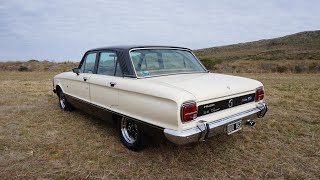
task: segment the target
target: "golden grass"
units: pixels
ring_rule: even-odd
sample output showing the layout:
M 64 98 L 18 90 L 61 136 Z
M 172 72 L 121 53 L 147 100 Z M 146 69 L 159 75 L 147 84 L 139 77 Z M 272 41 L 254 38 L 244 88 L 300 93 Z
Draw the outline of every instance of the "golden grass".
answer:
M 4 62 L 0 62 L 0 71 L 41 71 L 39 72 L 48 71 L 70 71 L 74 68 L 78 67 L 79 62 L 56 62 L 42 61 L 34 60 L 30 60 L 28 61 L 14 61 Z
M 261 60 L 234 60 L 218 61 L 218 63 L 213 60 L 205 60 L 201 62 L 203 62 L 207 69 L 213 70 L 217 72 L 224 73 L 276 73 L 274 72 L 283 73 L 320 73 L 320 60 L 281 60 L 277 61 Z
M 56 95 L 52 93 L 51 79 L 55 73 L 51 72 L 0 72 L 0 177 L 7 179 L 44 178 L 62 179 L 69 178 L 102 178 L 106 179 L 141 178 L 151 179 L 158 178 L 170 178 L 241 179 L 320 179 L 320 173 L 320 82 L 320 74 L 237 74 L 260 80 L 265 84 L 266 92 L 266 100 L 270 106 L 270 111 L 264 119 L 258 120 L 255 127 L 245 126 L 242 132 L 229 136 L 223 135 L 210 139 L 203 143 L 199 143 L 183 146 L 176 146 L 166 142 L 156 143 L 137 153 L 128 150 L 122 146 L 115 130 L 111 124 L 103 122 L 79 111 L 63 112 L 59 109 Z
M 255 41 L 251 42 L 228 45 L 224 46 L 207 48 L 196 50 L 195 51 L 198 57 L 207 59 L 218 60 L 272 60 L 276 61 L 281 60 L 320 60 L 320 31 L 318 30 L 316 31 L 302 32 L 278 38 Z

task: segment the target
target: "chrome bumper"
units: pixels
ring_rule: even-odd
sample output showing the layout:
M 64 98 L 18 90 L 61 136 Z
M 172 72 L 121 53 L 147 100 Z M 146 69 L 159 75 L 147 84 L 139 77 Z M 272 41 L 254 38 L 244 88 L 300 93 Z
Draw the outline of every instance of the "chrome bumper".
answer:
M 259 118 L 263 118 L 266 113 L 268 109 L 268 106 L 264 103 L 260 103 L 257 107 L 237 114 L 220 119 L 209 123 L 205 121 L 199 121 L 197 127 L 181 131 L 174 130 L 170 129 L 164 129 L 164 133 L 167 139 L 172 142 L 176 144 L 181 145 L 199 141 L 202 141 L 209 137 L 211 137 L 217 134 L 226 133 L 226 125 L 237 121 L 242 120 L 242 124 L 248 123 L 247 122 L 247 120 L 252 120 L 258 117 Z

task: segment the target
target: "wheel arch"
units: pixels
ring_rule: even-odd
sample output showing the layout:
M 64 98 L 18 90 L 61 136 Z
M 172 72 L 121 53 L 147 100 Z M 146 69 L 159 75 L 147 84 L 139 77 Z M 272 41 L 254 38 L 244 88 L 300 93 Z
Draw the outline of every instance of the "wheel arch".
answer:
M 63 90 L 60 85 L 56 85 L 55 89 L 56 91 L 57 96 L 61 96 L 60 95 L 61 90 L 63 93 Z
M 118 124 L 121 120 L 121 119 L 123 116 L 119 114 L 113 113 L 112 114 L 112 120 L 115 125 L 117 125 L 117 122 Z

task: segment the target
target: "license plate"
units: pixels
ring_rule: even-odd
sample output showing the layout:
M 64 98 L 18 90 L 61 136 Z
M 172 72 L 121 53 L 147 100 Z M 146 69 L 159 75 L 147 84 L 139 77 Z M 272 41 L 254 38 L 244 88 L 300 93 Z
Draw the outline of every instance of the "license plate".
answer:
M 241 124 L 242 126 L 242 120 L 239 121 L 235 122 L 234 122 L 228 125 L 227 126 L 227 134 L 229 135 L 238 131 L 242 129 Z

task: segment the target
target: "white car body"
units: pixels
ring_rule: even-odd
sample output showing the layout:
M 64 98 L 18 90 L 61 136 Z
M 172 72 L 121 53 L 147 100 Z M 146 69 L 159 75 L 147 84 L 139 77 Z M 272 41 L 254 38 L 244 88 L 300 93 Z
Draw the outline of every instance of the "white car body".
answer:
M 55 76 L 53 82 L 54 91 L 56 92 L 58 87 L 67 97 L 77 99 L 83 102 L 120 115 L 125 116 L 162 129 L 166 137 L 171 141 L 177 144 L 184 144 L 196 141 L 202 140 L 213 135 L 212 129 L 219 127 L 223 132 L 228 124 L 234 122 L 240 119 L 245 123 L 253 119 L 258 116 L 264 116 L 267 110 L 267 106 L 263 102 L 263 100 L 255 101 L 239 105 L 219 111 L 200 116 L 189 122 L 181 122 L 181 108 L 184 103 L 189 102 L 195 102 L 198 107 L 207 104 L 213 106 L 215 102 L 226 100 L 230 100 L 237 97 L 256 93 L 257 89 L 263 87 L 262 83 L 258 81 L 246 78 L 207 72 L 175 74 L 143 78 L 139 77 L 121 77 L 111 76 L 94 73 L 83 73 L 65 72 Z M 130 47 L 137 49 L 140 47 Z M 164 47 L 169 49 L 172 47 Z M 132 59 L 127 58 L 128 61 Z

